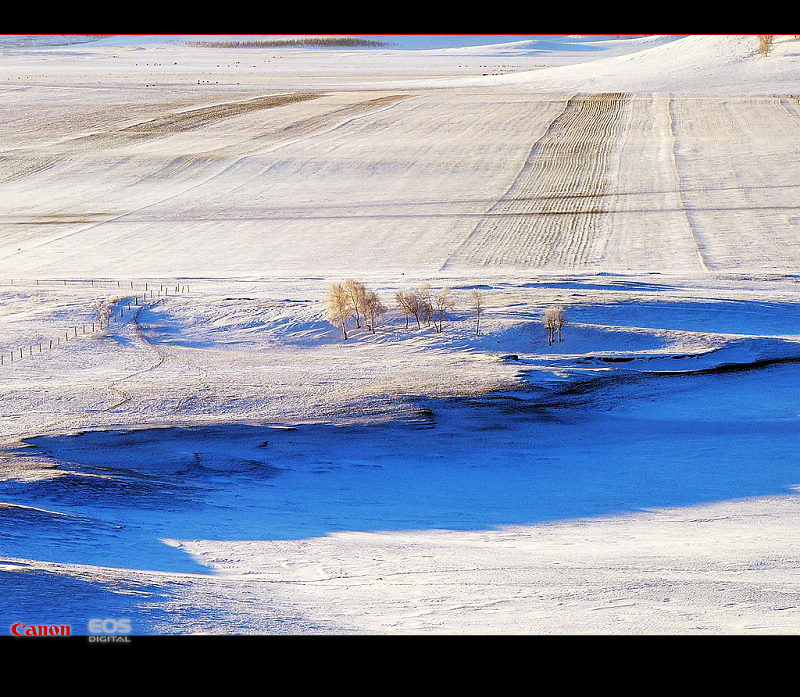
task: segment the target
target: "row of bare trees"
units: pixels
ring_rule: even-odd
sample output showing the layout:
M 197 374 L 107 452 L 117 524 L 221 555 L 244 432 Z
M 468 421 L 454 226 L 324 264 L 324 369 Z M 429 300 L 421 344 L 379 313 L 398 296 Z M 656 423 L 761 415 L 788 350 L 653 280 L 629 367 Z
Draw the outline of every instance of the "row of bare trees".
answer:
M 433 322 L 436 333 L 441 333 L 444 320 L 448 318 L 448 314 L 455 306 L 455 299 L 451 289 L 446 285 L 437 292 L 434 292 L 429 283 L 423 283 L 418 288 L 398 291 L 395 295 L 396 306 L 405 317 L 407 329 L 412 316 L 420 329 L 423 322 L 428 326 Z
M 361 282 L 353 279 L 331 284 L 327 297 L 327 318 L 330 323 L 341 329 L 344 340 L 348 338 L 347 328 L 348 322 L 355 321 L 356 328 L 365 327 L 374 334 L 376 324 L 388 310 L 375 291 L 368 288 Z M 395 292 L 395 306 L 404 315 L 407 329 L 413 316 L 418 328 L 434 326 L 435 331 L 441 334 L 445 322 L 456 305 L 455 295 L 449 286 L 444 286 L 436 292 L 429 283 L 424 283 L 416 288 Z M 476 319 L 476 335 L 480 330 L 480 320 L 484 310 L 483 294 L 476 289 L 471 295 L 471 309 Z
M 353 319 L 357 328 L 365 328 L 374 334 L 377 323 L 388 310 L 375 291 L 368 288 L 362 283 L 353 279 L 348 280 L 331 284 L 327 298 L 327 318 L 330 323 L 341 329 L 344 339 L 348 340 L 347 325 Z M 442 333 L 444 322 L 456 305 L 455 297 L 450 287 L 445 285 L 436 292 L 428 282 L 414 288 L 395 292 L 395 306 L 405 318 L 405 328 L 409 329 L 411 318 L 415 320 L 418 328 L 434 326 L 436 333 Z M 550 306 L 543 312 L 542 321 L 548 336 L 549 345 L 562 340 L 563 327 L 567 321 L 563 306 Z M 481 318 L 485 310 L 485 300 L 483 292 L 476 289 L 470 293 L 470 310 L 475 319 L 475 333 L 479 336 Z
M 329 289 L 327 301 L 328 321 L 342 329 L 344 339 L 348 339 L 347 330 L 347 321 L 354 318 L 358 329 L 363 325 L 374 334 L 376 324 L 387 310 L 375 291 L 369 289 L 362 283 L 352 279 L 339 283 L 333 283 Z
M 442 332 L 443 321 L 448 318 L 448 314 L 455 306 L 455 299 L 451 290 L 448 286 L 444 286 L 440 291 L 434 294 L 431 289 L 430 284 L 424 283 L 417 288 L 403 291 L 398 291 L 395 295 L 396 306 L 406 318 L 406 329 L 412 316 L 416 320 L 419 329 L 424 321 L 428 327 L 432 321 L 438 334 Z M 480 319 L 485 309 L 483 292 L 477 290 L 473 290 L 470 297 L 470 309 L 476 319 L 476 336 L 480 330 Z

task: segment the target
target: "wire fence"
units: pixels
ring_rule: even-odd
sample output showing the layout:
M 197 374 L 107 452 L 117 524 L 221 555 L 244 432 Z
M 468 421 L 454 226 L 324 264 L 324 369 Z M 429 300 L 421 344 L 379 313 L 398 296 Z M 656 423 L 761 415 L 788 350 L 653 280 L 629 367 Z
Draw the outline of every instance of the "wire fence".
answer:
M 109 299 L 94 319 L 70 327 L 54 338 L 39 340 L 10 349 L 0 350 L 0 366 L 5 366 L 43 352 L 59 348 L 63 344 L 85 336 L 90 336 L 108 329 L 111 324 L 124 319 L 125 313 L 142 307 L 150 300 L 159 300 L 166 297 L 190 293 L 189 284 L 146 281 L 137 283 L 133 281 L 82 279 L 51 279 L 19 280 L 9 279 L 8 285 L 19 288 L 35 286 L 39 287 L 53 285 L 61 286 L 78 285 L 93 287 L 103 287 L 107 286 L 136 291 L 131 295 Z

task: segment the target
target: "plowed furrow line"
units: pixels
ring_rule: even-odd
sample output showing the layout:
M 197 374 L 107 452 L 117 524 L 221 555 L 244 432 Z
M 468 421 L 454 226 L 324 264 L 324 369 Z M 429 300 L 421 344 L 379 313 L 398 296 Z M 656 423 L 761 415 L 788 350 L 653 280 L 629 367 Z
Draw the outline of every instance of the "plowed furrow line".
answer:
M 685 211 L 707 267 L 716 270 L 757 268 L 777 265 L 794 270 L 799 248 L 789 214 L 796 201 L 793 195 L 797 179 L 796 156 L 798 148 L 785 149 L 797 129 L 791 118 L 787 119 L 786 102 L 780 99 L 755 98 L 708 101 L 686 100 L 676 102 L 674 120 L 679 144 L 683 144 L 677 161 Z M 709 133 L 720 134 L 715 138 L 708 138 Z M 771 180 L 776 186 L 763 186 Z
M 618 142 L 621 117 L 627 103 L 626 95 L 605 94 L 571 99 L 562 114 L 554 120 L 547 132 L 532 148 L 516 179 L 506 193 L 486 214 L 449 262 L 454 265 L 581 266 L 594 261 L 592 250 L 598 247 L 595 238 L 600 232 L 600 219 L 603 214 L 601 201 L 607 185 L 606 178 L 609 154 Z
M 768 98 L 741 103 L 726 103 L 727 113 L 742 142 L 742 147 L 734 149 L 736 153 L 746 153 L 747 168 L 738 156 L 731 164 L 738 178 L 740 206 L 752 211 L 753 224 L 746 226 L 747 234 L 741 243 L 737 255 L 743 262 L 746 254 L 752 256 L 755 250 L 758 259 L 770 258 L 783 268 L 796 268 L 799 247 L 794 230 L 790 225 L 782 207 L 788 203 L 796 206 L 794 198 L 786 198 L 786 189 L 778 188 L 775 192 L 762 186 L 765 181 L 781 182 L 796 186 L 800 172 L 796 166 L 798 148 L 791 152 L 783 150 L 784 144 L 798 133 L 797 121 L 787 123 L 781 117 L 787 114 L 779 99 Z M 763 123 L 769 123 L 771 131 L 777 135 L 785 128 L 788 137 L 780 138 L 778 147 L 763 137 L 760 128 Z M 779 157 L 780 171 L 773 174 L 776 162 L 774 158 L 777 153 Z M 755 123 L 758 130 L 754 135 L 753 130 Z

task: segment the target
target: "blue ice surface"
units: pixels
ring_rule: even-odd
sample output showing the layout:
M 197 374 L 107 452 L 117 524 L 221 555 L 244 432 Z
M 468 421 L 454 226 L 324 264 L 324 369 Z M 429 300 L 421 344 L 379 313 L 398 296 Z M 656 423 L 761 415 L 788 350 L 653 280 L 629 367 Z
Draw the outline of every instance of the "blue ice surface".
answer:
M 599 323 L 603 325 L 706 332 L 728 334 L 743 334 L 761 336 L 791 336 L 800 335 L 800 311 L 797 303 L 725 300 L 689 301 L 662 301 L 601 304 L 577 304 L 568 308 L 569 321 L 583 323 Z
M 559 392 L 496 396 L 459 400 L 421 400 L 424 417 L 417 421 L 355 425 L 309 424 L 293 429 L 240 425 L 91 432 L 31 439 L 35 452 L 56 458 L 71 475 L 42 482 L 7 481 L 0 485 L 0 500 L 20 506 L 1 511 L 0 556 L 119 567 L 203 573 L 204 567 L 160 539 L 304 539 L 339 531 L 474 530 L 568 520 L 756 496 L 787 494 L 800 483 L 800 371 L 797 364 L 783 364 L 737 373 L 672 376 L 628 375 L 568 387 Z

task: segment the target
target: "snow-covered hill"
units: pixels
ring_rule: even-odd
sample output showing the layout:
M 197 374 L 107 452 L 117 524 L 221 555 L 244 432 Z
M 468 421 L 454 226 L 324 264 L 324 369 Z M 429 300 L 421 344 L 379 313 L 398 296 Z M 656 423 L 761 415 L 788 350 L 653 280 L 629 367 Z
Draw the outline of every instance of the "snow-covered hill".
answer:
M 773 50 L 769 56 L 759 55 L 757 38 L 753 35 L 706 35 L 678 37 L 668 41 L 636 40 L 619 43 L 636 44 L 642 49 L 615 56 L 601 55 L 598 60 L 511 75 L 486 77 L 486 82 L 509 85 L 514 84 L 537 90 L 576 90 L 586 92 L 612 91 L 637 92 L 661 92 L 710 95 L 793 94 L 800 92 L 800 41 L 792 35 L 776 36 Z

